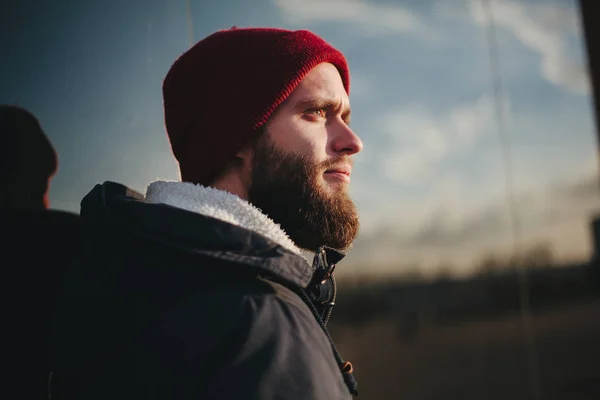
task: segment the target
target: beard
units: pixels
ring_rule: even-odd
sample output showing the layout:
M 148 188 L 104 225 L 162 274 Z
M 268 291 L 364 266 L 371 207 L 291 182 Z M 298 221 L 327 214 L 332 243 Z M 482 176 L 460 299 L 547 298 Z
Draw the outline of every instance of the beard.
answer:
M 313 251 L 324 245 L 339 250 L 347 250 L 357 235 L 359 227 L 359 220 L 356 208 L 345 189 L 341 188 L 335 191 L 327 191 L 320 183 L 320 177 L 325 170 L 340 164 L 347 155 L 319 164 L 309 157 L 285 152 L 270 142 L 267 134 L 263 134 L 256 142 L 251 176 L 252 180 L 248 194 L 249 201 L 281 226 L 295 244 L 300 248 Z

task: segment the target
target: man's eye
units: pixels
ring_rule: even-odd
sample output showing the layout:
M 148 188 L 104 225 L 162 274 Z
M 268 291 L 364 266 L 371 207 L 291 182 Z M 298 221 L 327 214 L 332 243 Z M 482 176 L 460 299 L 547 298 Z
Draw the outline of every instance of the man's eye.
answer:
M 320 117 L 326 117 L 326 110 L 323 108 L 319 109 L 311 110 L 310 112 L 315 114 L 316 115 Z

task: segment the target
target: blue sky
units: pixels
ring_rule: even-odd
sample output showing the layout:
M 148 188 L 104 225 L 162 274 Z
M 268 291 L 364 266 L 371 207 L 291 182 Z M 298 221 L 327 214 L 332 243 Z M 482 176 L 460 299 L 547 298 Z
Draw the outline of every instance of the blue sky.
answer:
M 399 273 L 419 267 L 423 273 L 435 274 L 442 266 L 464 274 L 486 253 L 507 255 L 515 238 L 508 223 L 505 180 L 506 176 L 496 114 L 482 2 L 473 0 L 403 2 L 376 0 L 282 0 L 191 2 L 191 17 L 195 42 L 217 30 L 230 27 L 267 26 L 313 30 L 345 53 L 350 64 L 353 126 L 365 143 L 365 151 L 357 157 L 351 193 L 359 208 L 363 227 L 360 238 L 347 259 L 343 274 L 365 273 L 367 268 L 380 272 Z M 60 169 L 53 182 L 50 199 L 53 207 L 78 212 L 79 201 L 95 184 L 107 180 L 119 181 L 143 192 L 150 180 L 179 178 L 164 129 L 160 83 L 173 61 L 190 45 L 187 1 L 179 0 L 77 2 L 24 0 L 2 15 L 3 77 L 0 86 L 1 103 L 17 102 L 36 113 L 60 155 Z M 518 1 L 492 0 L 504 89 L 502 101 L 511 148 L 517 211 L 522 230 L 517 243 L 524 247 L 540 242 L 549 243 L 558 259 L 586 259 L 590 256 L 589 215 L 599 209 L 598 154 L 578 11 L 573 0 Z

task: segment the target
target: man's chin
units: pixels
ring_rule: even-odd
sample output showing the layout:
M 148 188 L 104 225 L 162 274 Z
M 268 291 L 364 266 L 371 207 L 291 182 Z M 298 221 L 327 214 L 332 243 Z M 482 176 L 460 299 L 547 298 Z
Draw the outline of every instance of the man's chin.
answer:
M 319 187 L 323 193 L 332 194 L 338 195 L 342 193 L 347 193 L 349 188 L 349 182 L 343 181 L 345 180 L 327 178 L 323 178 L 319 183 Z

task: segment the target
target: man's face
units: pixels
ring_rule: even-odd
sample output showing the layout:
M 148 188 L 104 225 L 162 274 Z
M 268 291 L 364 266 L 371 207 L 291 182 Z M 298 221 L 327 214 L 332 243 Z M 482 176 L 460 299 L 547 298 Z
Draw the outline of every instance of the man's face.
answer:
M 362 142 L 348 126 L 350 113 L 349 100 L 337 69 L 332 64 L 324 63 L 314 68 L 302 81 L 292 94 L 271 118 L 265 127 L 265 132 L 255 145 L 251 176 L 252 181 L 248 194 L 248 199 L 281 226 L 299 247 L 315 251 L 319 246 L 324 245 L 343 250 L 348 248 L 356 236 L 359 228 L 358 216 L 354 205 L 347 194 L 352 166 L 351 156 L 362 150 Z

